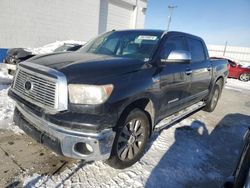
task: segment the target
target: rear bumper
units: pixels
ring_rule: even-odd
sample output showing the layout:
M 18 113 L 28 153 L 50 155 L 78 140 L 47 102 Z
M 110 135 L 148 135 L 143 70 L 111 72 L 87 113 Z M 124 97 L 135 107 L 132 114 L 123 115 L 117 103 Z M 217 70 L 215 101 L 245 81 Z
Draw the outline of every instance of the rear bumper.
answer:
M 22 129 L 29 135 L 39 142 L 47 146 L 58 154 L 72 158 L 78 159 L 82 159 L 87 161 L 100 160 L 108 159 L 110 155 L 113 143 L 115 136 L 115 132 L 111 129 L 106 129 L 100 132 L 86 132 L 69 129 L 62 127 L 47 121 L 36 115 L 28 110 L 28 108 L 24 105 L 17 103 L 15 112 L 14 116 L 14 120 L 18 126 Z M 76 147 L 78 143 L 86 144 L 92 148 L 90 151 L 81 150 L 81 153 L 78 146 Z

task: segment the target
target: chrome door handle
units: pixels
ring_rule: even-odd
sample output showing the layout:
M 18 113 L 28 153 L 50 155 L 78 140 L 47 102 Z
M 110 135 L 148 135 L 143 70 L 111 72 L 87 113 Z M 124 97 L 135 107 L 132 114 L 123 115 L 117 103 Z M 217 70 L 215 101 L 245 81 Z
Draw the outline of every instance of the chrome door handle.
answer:
M 193 71 L 191 70 L 187 70 L 185 73 L 188 75 L 192 74 Z

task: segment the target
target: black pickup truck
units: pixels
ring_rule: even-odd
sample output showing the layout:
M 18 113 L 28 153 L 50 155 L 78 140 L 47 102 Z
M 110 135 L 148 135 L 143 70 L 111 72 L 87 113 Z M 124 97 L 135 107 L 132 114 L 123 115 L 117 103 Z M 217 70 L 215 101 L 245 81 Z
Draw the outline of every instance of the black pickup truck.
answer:
M 8 93 L 16 102 L 16 107 L 14 115 L 14 122 L 29 135 L 58 153 L 65 156 L 88 161 L 97 160 L 107 160 L 107 163 L 116 168 L 125 168 L 132 165 L 142 157 L 149 138 L 153 131 L 157 131 L 197 110 L 202 109 L 211 112 L 215 108 L 228 74 L 227 61 L 223 60 L 210 60 L 205 43 L 201 38 L 189 34 L 178 32 L 165 32 L 161 30 L 126 30 L 122 31 L 112 31 L 101 35 L 87 43 L 83 48 L 75 52 L 68 52 L 49 54 L 34 57 L 19 64 L 13 83 Z M 158 123 L 166 117 L 163 123 Z

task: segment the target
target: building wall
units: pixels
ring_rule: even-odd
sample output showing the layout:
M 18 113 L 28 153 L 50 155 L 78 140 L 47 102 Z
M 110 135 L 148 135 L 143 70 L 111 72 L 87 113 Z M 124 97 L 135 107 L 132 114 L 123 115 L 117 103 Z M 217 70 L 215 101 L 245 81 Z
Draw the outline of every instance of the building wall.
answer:
M 144 28 L 144 24 L 146 12 L 147 6 L 147 1 L 143 0 L 145 1 L 138 1 L 138 5 L 137 7 L 138 9 L 136 23 L 136 28 L 139 29 Z
M 0 0 L 0 48 L 27 47 L 38 47 L 57 40 L 67 40 L 71 39 L 75 40 L 86 41 L 100 33 L 104 32 L 111 29 L 119 29 L 140 28 L 144 28 L 144 18 L 147 2 L 146 0 Z
M 250 64 L 250 48 L 245 47 L 227 46 L 226 49 L 225 48 L 225 46 L 221 45 L 207 45 L 210 57 L 214 56 L 219 57 L 223 57 L 223 53 L 225 58 L 226 57 L 227 57 L 235 60 L 242 63 Z M 225 54 L 224 55 L 224 50 L 225 50 Z
M 69 39 L 80 40 L 87 40 L 90 38 L 95 36 L 98 30 L 99 19 L 97 15 L 99 15 L 99 0 L 34 0 L 0 0 L 0 37 L 0 47 L 10 48 L 11 47 L 37 47 L 58 40 L 65 40 Z

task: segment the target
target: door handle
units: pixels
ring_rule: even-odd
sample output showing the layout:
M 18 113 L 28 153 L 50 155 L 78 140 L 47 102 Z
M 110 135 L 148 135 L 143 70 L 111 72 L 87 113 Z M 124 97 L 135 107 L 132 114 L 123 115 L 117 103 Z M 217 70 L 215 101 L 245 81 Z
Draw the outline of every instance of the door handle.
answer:
M 206 70 L 211 71 L 212 69 L 212 67 L 210 66 L 206 68 L 208 69 Z
M 187 75 L 193 74 L 191 73 L 194 71 L 190 70 L 186 70 L 185 74 L 186 72 L 186 76 Z

